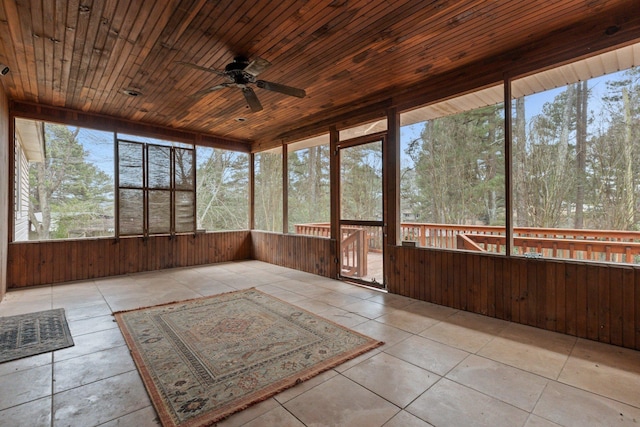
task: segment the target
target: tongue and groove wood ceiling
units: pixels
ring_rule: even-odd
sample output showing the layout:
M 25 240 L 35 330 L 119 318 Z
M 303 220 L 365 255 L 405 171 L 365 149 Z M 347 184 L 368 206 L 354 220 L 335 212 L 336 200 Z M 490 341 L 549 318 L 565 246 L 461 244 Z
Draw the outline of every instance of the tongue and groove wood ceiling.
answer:
M 602 49 L 605 37 L 619 37 L 624 43 L 640 38 L 638 19 L 640 4 L 637 0 L 339 0 L 216 0 L 103 0 L 3 0 L 0 9 L 0 61 L 12 70 L 0 79 L 10 99 L 128 119 L 154 125 L 214 135 L 242 141 L 267 144 L 300 129 L 312 129 L 315 123 L 326 123 L 386 99 L 398 99 L 397 105 L 410 105 L 413 93 L 430 93 L 430 88 L 448 84 L 449 75 L 474 77 L 517 62 L 517 57 L 531 51 L 565 52 L 563 58 L 575 47 L 566 44 L 585 39 Z M 196 99 L 190 95 L 225 82 L 225 77 L 183 65 L 181 61 L 222 71 L 237 55 L 268 60 L 272 65 L 257 78 L 306 90 L 307 96 L 301 99 L 252 86 L 265 109 L 252 113 L 239 87 L 223 88 Z M 140 92 L 138 97 L 127 96 L 124 91 Z M 580 46 L 575 48 L 586 52 L 591 46 Z

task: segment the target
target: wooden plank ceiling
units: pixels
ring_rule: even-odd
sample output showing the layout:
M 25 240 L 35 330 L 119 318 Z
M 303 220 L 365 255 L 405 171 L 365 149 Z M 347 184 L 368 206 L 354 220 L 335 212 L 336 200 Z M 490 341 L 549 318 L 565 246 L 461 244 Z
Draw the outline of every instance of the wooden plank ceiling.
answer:
M 471 64 L 489 63 L 488 59 L 504 57 L 517 49 L 571 32 L 586 21 L 593 32 L 604 33 L 613 20 L 640 13 L 637 0 L 538 0 L 518 1 L 496 0 L 279 0 L 149 0 L 3 0 L 0 9 L 0 61 L 10 67 L 10 73 L 0 79 L 10 99 L 78 110 L 255 143 L 274 141 L 285 134 L 377 102 L 424 87 L 428 82 Z M 226 81 L 222 76 L 182 65 L 181 61 L 221 71 L 236 55 L 265 59 L 273 63 L 258 78 L 304 89 L 308 95 L 301 99 L 253 87 L 264 108 L 261 112 L 251 112 L 239 87 L 220 89 L 197 99 L 189 95 Z M 124 94 L 127 89 L 141 93 L 136 98 Z

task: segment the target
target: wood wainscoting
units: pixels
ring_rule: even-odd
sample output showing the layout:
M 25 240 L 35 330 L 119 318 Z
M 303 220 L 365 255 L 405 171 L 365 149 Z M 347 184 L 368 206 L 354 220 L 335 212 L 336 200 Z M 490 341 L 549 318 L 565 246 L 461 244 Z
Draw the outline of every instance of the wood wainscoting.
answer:
M 9 244 L 7 272 L 8 288 L 14 288 L 41 285 L 171 268 L 238 260 L 249 259 L 251 252 L 250 231 L 231 231 L 169 236 L 153 236 L 145 239 L 141 237 L 66 240 L 39 242 L 15 242 Z
M 273 233 L 253 230 L 251 234 L 252 250 L 252 258 L 258 260 L 331 278 L 337 278 L 337 265 L 335 261 L 335 241 L 327 238 L 290 234 Z
M 521 258 L 407 247 L 387 246 L 390 258 L 387 276 L 389 292 L 417 299 L 502 319 L 583 338 L 640 350 L 640 270 L 634 267 L 609 264 L 591 264 L 557 260 Z

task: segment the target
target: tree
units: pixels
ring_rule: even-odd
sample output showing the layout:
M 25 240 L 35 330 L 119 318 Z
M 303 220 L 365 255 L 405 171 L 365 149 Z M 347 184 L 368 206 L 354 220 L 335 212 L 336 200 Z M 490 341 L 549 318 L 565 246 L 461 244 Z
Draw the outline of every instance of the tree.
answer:
M 291 152 L 288 155 L 289 188 L 288 194 L 289 198 L 288 202 L 289 212 L 288 218 L 289 226 L 289 231 L 295 231 L 295 224 L 322 222 L 329 222 L 330 218 L 329 154 L 329 145 L 320 145 Z
M 520 177 L 524 182 L 514 183 L 514 186 L 522 186 L 525 190 L 525 200 L 517 203 L 523 203 L 527 208 L 527 224 L 531 227 L 568 227 L 574 224 L 567 224 L 570 206 L 574 201 L 576 175 L 575 158 L 575 145 L 571 144 L 571 136 L 575 129 L 575 85 L 569 85 L 566 90 L 557 95 L 552 102 L 546 102 L 542 109 L 542 113 L 532 117 L 529 123 L 524 174 Z
M 196 193 L 197 197 L 197 209 L 198 227 L 210 230 L 235 230 L 248 228 L 248 179 L 249 163 L 247 154 L 213 148 L 199 147 L 197 154 L 198 161 Z
M 282 157 L 280 152 L 275 153 L 267 152 L 255 154 L 255 222 L 255 228 L 268 231 L 282 231 L 282 225 L 283 221 L 282 212 L 283 207 L 282 200 Z
M 512 179 L 514 195 L 515 219 L 516 226 L 525 227 L 529 227 L 528 214 L 528 203 L 526 183 L 525 174 L 527 155 L 526 115 L 525 112 L 526 106 L 524 97 L 520 97 L 515 100 L 515 116 L 512 136 L 513 150 L 513 156 Z
M 29 215 L 38 239 L 61 238 L 75 237 L 75 234 L 110 235 L 111 231 L 104 229 L 91 230 L 95 223 L 103 223 L 102 218 L 113 217 L 113 178 L 86 160 L 89 154 L 78 140 L 79 128 L 73 129 L 64 125 L 45 124 L 45 147 L 46 157 L 44 162 L 32 164 L 30 168 L 30 204 Z M 42 214 L 40 219 L 36 213 Z
M 638 83 L 640 73 L 636 68 L 620 73 L 571 84 L 543 105 L 541 113 L 534 116 L 528 121 L 524 159 L 524 173 L 517 173 L 521 146 L 515 145 L 514 186 L 517 190 L 515 203 L 519 227 L 524 225 L 520 213 L 526 205 L 526 226 L 542 227 L 634 230 L 638 228 L 638 186 L 640 171 L 636 154 L 640 148 L 640 89 Z M 514 136 L 514 144 L 521 140 L 519 136 Z M 516 122 L 519 113 L 516 106 Z
M 426 122 L 419 139 L 410 144 L 404 152 L 415 164 L 413 173 L 402 175 L 408 177 L 415 176 L 415 187 L 410 204 L 414 209 L 414 214 L 429 222 L 453 224 L 495 224 L 504 223 L 504 151 L 503 118 L 500 105 L 495 105 L 432 120 Z
M 596 194 L 596 202 L 603 215 L 612 219 L 606 224 L 606 228 L 628 230 L 638 230 L 638 209 L 637 184 L 640 180 L 640 172 L 636 154 L 640 148 L 640 84 L 640 70 L 634 68 L 624 72 L 620 78 L 607 81 L 607 95 L 603 98 L 604 108 L 607 112 L 608 121 L 600 125 L 598 134 L 594 139 L 594 157 L 600 161 L 593 167 L 600 175 L 598 190 Z
M 341 219 L 360 220 L 382 220 L 382 146 L 380 141 L 366 144 L 340 149 L 340 166 L 341 215 Z
M 589 94 L 587 81 L 577 83 L 576 104 L 576 181 L 575 206 L 574 228 L 578 229 L 582 229 L 584 225 L 584 219 L 583 215 L 585 200 L 585 189 L 587 177 L 586 165 L 587 143 L 588 111 L 588 102 Z

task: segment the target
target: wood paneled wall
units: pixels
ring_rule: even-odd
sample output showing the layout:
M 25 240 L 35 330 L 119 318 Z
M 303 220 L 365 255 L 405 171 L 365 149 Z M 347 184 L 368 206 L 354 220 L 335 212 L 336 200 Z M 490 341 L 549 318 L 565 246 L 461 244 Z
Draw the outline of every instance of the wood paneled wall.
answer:
M 7 270 L 8 234 L 9 215 L 13 210 L 13 203 L 10 197 L 10 182 L 8 174 L 10 170 L 9 152 L 11 144 L 9 144 L 9 115 L 8 100 L 2 85 L 0 85 L 0 171 L 7 174 L 0 178 L 0 302 L 3 298 L 7 288 L 6 274 Z
M 233 232 L 219 232 L 188 235 L 150 237 L 146 239 L 140 237 L 72 240 L 39 242 L 17 242 L 9 244 L 7 281 L 9 288 L 15 288 L 64 282 L 162 269 L 247 259 L 251 255 L 250 231 L 235 231 Z
M 592 264 L 536 259 L 514 258 L 418 248 L 388 246 L 391 269 L 387 273 L 389 291 L 396 294 L 570 335 L 640 350 L 640 270 L 627 266 Z
M 386 275 L 388 292 L 421 300 L 583 338 L 640 350 L 640 271 L 635 267 L 520 258 L 406 247 L 388 246 L 389 261 Z M 254 259 L 331 278 L 337 277 L 334 249 L 335 242 L 329 239 L 298 235 L 263 232 L 254 230 L 177 236 L 172 239 L 168 237 L 79 240 L 9 243 L 7 282 L 10 288 L 56 283 L 161 269 L 245 259 Z
M 252 258 L 258 260 L 315 274 L 332 278 L 337 278 L 337 265 L 334 261 L 335 257 L 334 249 L 335 241 L 328 239 L 302 235 L 273 233 L 252 230 L 251 234 Z

